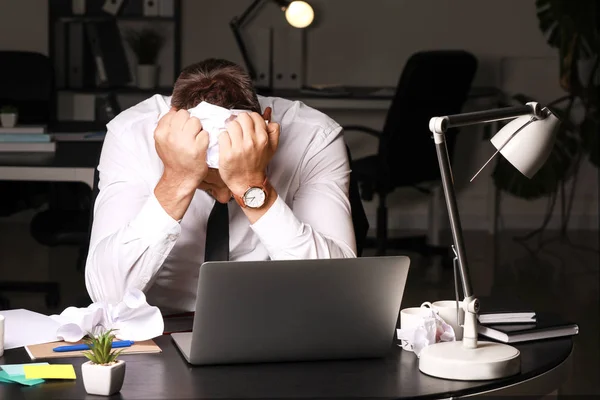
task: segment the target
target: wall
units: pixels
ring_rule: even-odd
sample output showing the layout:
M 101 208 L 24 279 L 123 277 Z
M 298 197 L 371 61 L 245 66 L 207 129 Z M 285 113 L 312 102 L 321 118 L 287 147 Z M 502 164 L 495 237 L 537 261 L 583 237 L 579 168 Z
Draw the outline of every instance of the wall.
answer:
M 538 28 L 534 0 L 368 0 L 311 0 L 317 14 L 316 24 L 307 32 L 308 55 L 307 83 L 328 83 L 371 86 L 394 86 L 406 60 L 415 51 L 427 49 L 462 48 L 473 52 L 479 58 L 479 67 L 475 85 L 494 85 L 510 92 L 525 92 L 544 102 L 559 97 L 562 92 L 557 83 L 558 69 L 555 50 L 548 46 Z M 233 16 L 240 15 L 249 4 L 251 0 L 183 0 L 182 61 L 183 66 L 208 57 L 223 57 L 242 63 L 228 24 Z M 489 168 L 471 184 L 465 183 L 493 152 L 492 145 L 482 140 L 480 128 L 469 128 L 462 131 L 457 147 L 460 161 L 455 166 L 455 176 L 459 190 L 459 203 L 465 228 L 485 229 L 489 226 L 494 195 Z M 46 51 L 47 6 L 45 0 L 1 0 L 0 5 L 0 48 Z M 598 171 L 586 163 L 581 171 L 570 224 L 572 228 L 598 229 Z M 411 191 L 397 191 L 390 200 L 390 224 L 392 229 L 423 228 L 427 227 L 427 202 L 424 197 Z M 502 220 L 505 227 L 530 229 L 536 227 L 542 222 L 547 200 L 528 202 L 504 195 L 501 202 Z M 276 5 L 268 3 L 248 27 L 249 37 L 260 29 L 272 25 L 281 29 L 287 26 Z M 345 113 L 336 111 L 328 113 L 343 125 L 359 123 L 376 128 L 381 128 L 385 114 L 380 112 Z M 355 158 L 376 152 L 376 141 L 348 134 L 347 139 Z M 483 100 L 466 104 L 466 110 L 487 108 L 493 106 Z M 373 222 L 375 213 L 374 204 L 366 203 L 367 211 Z M 550 226 L 558 226 L 559 218 L 557 211 Z

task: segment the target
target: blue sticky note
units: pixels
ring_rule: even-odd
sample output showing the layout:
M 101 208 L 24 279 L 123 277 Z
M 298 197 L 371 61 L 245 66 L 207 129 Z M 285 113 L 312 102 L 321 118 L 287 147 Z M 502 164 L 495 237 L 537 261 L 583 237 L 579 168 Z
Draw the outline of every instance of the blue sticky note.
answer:
M 24 365 L 46 365 L 50 364 L 47 362 L 43 362 L 45 363 L 38 363 L 18 364 L 0 365 L 0 369 L 1 368 L 10 376 L 16 376 L 25 375 L 25 372 L 23 368 Z
M 39 384 L 45 382 L 45 380 L 43 379 L 26 379 L 24 375 L 18 375 L 10 376 L 5 372 L 7 371 L 0 371 L 0 378 L 3 382 L 8 381 L 10 381 L 22 384 L 22 385 L 31 386 Z

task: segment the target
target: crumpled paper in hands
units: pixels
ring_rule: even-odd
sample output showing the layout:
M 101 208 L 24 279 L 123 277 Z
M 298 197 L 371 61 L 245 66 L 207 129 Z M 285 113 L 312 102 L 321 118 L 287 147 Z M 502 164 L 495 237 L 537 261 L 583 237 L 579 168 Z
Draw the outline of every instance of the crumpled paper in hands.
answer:
M 251 111 L 243 110 L 229 109 L 214 105 L 203 101 L 195 107 L 188 110 L 190 116 L 198 118 L 202 125 L 202 129 L 208 132 L 209 136 L 209 143 L 207 151 L 207 164 L 209 168 L 219 169 L 219 154 L 218 137 L 220 133 L 226 129 L 226 124 L 241 113 Z
M 421 319 L 420 323 L 416 326 L 404 329 L 397 329 L 397 336 L 398 340 L 406 341 L 410 346 L 415 354 L 419 357 L 422 350 L 431 344 L 442 342 L 454 341 L 456 336 L 452 326 L 446 323 L 438 314 L 434 309 L 428 309 L 430 314 Z
M 77 342 L 89 333 L 96 334 L 100 330 L 114 329 L 116 338 L 121 340 L 144 341 L 162 335 L 164 330 L 164 321 L 158 308 L 147 303 L 144 293 L 138 289 L 130 289 L 124 296 L 121 302 L 114 304 L 109 304 L 105 302 L 96 302 L 85 308 L 68 307 L 59 315 L 51 315 L 50 318 L 57 321 L 60 325 L 57 331 L 57 339 L 69 342 Z

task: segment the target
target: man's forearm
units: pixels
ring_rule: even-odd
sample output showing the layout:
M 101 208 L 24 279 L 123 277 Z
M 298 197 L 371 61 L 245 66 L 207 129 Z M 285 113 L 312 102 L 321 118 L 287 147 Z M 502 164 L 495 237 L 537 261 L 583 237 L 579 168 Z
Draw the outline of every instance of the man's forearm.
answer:
M 181 220 L 188 208 L 194 195 L 197 185 L 191 182 L 179 177 L 171 175 L 166 171 L 162 176 L 154 190 L 155 197 L 170 217 L 178 221 Z

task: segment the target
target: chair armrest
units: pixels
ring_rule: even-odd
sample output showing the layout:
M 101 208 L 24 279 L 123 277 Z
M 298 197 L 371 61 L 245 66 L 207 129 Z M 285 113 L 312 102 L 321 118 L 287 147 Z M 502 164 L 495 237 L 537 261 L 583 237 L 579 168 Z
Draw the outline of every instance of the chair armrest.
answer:
M 356 125 L 347 125 L 349 126 L 344 126 L 342 127 L 344 131 L 357 131 L 369 134 L 378 138 L 381 136 L 381 132 L 375 129 L 369 127 Z

